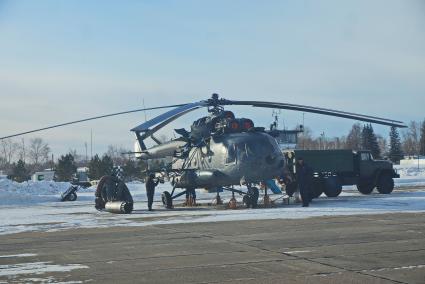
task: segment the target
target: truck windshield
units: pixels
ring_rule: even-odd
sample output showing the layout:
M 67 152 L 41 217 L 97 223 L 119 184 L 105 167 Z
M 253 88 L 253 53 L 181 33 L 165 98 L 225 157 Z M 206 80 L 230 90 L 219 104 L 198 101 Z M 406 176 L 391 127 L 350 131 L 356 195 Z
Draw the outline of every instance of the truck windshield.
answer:
M 363 161 L 367 161 L 371 160 L 371 154 L 369 153 L 361 153 L 361 160 Z

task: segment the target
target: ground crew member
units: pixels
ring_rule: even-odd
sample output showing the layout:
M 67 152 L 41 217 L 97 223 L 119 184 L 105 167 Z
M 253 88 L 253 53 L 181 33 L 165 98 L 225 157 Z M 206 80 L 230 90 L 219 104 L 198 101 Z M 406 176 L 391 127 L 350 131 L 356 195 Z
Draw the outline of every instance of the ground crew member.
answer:
M 302 159 L 301 157 L 297 159 L 296 169 L 297 181 L 300 193 L 302 200 L 302 206 L 304 207 L 308 207 L 311 200 L 312 175 L 313 175 L 312 169 L 304 162 L 303 157 Z
M 151 211 L 152 211 L 152 207 L 154 196 L 155 188 L 158 184 L 159 183 L 159 179 L 155 180 L 155 176 L 152 172 L 148 177 L 146 181 L 146 192 L 148 200 L 148 210 Z

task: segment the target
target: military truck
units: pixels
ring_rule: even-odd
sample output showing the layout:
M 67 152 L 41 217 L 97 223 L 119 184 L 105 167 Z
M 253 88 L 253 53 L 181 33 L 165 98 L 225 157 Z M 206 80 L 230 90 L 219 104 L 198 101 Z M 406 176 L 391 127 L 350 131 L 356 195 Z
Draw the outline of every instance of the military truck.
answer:
M 329 197 L 336 197 L 341 193 L 343 185 L 356 185 L 359 192 L 363 194 L 371 194 L 376 186 L 378 193 L 385 194 L 390 194 L 394 188 L 394 182 L 393 178 L 398 178 L 400 177 L 393 168 L 393 164 L 389 161 L 383 160 L 374 160 L 370 151 L 333 150 L 296 150 L 285 153 L 289 172 L 295 177 L 296 175 L 296 169 L 295 165 L 297 160 L 302 157 L 307 164 L 313 169 L 313 199 L 319 196 L 323 193 Z

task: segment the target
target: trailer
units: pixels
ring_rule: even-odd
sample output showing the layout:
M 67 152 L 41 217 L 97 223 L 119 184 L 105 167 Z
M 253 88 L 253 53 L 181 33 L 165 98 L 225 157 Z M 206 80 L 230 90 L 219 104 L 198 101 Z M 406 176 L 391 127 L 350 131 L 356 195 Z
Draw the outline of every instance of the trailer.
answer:
M 285 157 L 288 166 L 287 171 L 293 176 L 292 180 L 296 182 L 294 178 L 296 175 L 296 163 L 297 159 L 301 158 L 313 169 L 313 199 L 319 196 L 323 193 L 329 197 L 336 197 L 341 193 L 343 185 L 356 185 L 359 192 L 363 194 L 371 194 L 375 187 L 380 194 L 390 194 L 394 188 L 394 178 L 400 177 L 393 168 L 393 164 L 389 161 L 385 160 L 375 160 L 369 151 L 337 150 L 293 150 L 285 153 Z

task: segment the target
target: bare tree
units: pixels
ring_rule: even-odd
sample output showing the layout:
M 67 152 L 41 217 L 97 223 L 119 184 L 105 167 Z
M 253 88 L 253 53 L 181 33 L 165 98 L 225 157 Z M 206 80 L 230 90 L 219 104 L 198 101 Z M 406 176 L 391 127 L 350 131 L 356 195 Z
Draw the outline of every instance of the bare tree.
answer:
M 6 168 L 7 164 L 7 162 L 5 158 L 1 155 L 0 156 L 0 164 L 1 170 L 4 170 Z
M 131 152 L 127 149 L 122 148 L 124 147 L 113 145 L 109 145 L 106 153 L 112 160 L 115 166 L 116 165 L 123 165 L 127 162 L 128 158 L 128 155 L 124 153 L 128 153 Z
M 305 126 L 304 131 L 298 141 L 298 148 L 303 149 L 311 150 L 314 149 L 318 149 L 319 147 L 319 142 L 315 139 L 313 137 L 311 129 Z
M 377 135 L 377 140 L 380 150 L 381 154 L 382 152 L 381 156 L 386 156 L 388 153 L 389 152 L 388 143 L 387 139 L 386 139 L 382 136 L 381 135 Z
M 326 141 L 327 144 L 325 148 L 328 149 L 344 149 L 346 145 L 346 137 L 344 136 L 340 137 L 335 137 L 332 139 Z
M 18 156 L 19 160 L 22 160 L 25 164 L 26 160 L 27 153 L 26 149 L 25 142 L 24 138 L 22 138 L 21 143 L 18 144 Z
M 19 146 L 17 143 L 10 139 L 4 139 L 0 141 L 1 158 L 2 156 L 4 163 L 9 164 L 9 166 L 12 162 L 17 151 Z
M 360 124 L 361 123 L 355 123 L 349 133 L 346 139 L 345 147 L 348 149 L 356 150 L 360 150 L 362 147 L 361 148 L 362 140 L 362 128 Z
M 6 151 L 7 148 L 5 144 L 6 144 L 6 140 L 1 140 L 0 143 L 0 163 L 3 169 L 7 164 Z
M 74 159 L 74 162 L 79 166 L 86 164 L 86 157 L 84 155 L 78 154 L 77 150 L 75 149 L 69 149 L 68 153 L 72 155 Z
M 419 144 L 420 138 L 420 125 L 419 123 L 415 121 L 411 121 L 407 130 L 406 130 L 402 133 L 403 141 L 403 151 L 408 155 L 412 156 L 418 154 L 419 150 L 420 142 Z
M 50 148 L 46 142 L 45 142 L 40 138 L 35 138 L 30 140 L 29 151 L 28 155 L 31 161 L 34 165 L 39 165 L 47 161 L 49 156 Z

